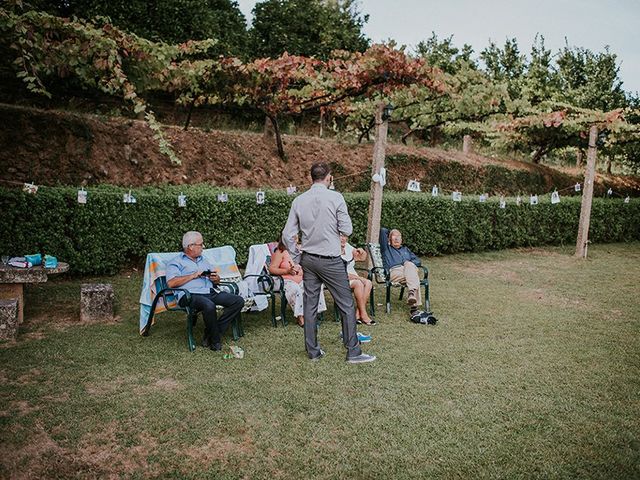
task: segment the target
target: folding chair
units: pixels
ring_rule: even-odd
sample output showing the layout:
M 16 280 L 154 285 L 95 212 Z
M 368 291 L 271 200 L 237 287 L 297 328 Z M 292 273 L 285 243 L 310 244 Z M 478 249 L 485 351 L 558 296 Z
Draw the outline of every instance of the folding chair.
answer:
M 390 277 L 389 270 L 384 263 L 381 251 L 380 244 L 376 243 L 367 243 L 366 245 L 373 266 L 369 271 L 368 278 L 376 283 L 385 285 L 386 293 L 386 312 L 391 313 L 391 287 L 400 287 L 400 292 L 399 299 L 402 300 L 406 286 L 406 283 L 391 282 Z M 423 277 L 420 281 L 420 286 L 424 288 L 424 298 L 425 310 L 426 314 L 431 316 L 429 290 L 429 272 L 427 267 L 422 266 L 417 268 L 423 272 Z M 371 309 L 373 314 L 375 305 L 374 294 L 374 289 L 372 289 L 370 300 Z
M 189 350 L 193 352 L 196 346 L 193 336 L 193 328 L 197 319 L 198 311 L 191 307 L 191 294 L 185 289 L 168 287 L 165 273 L 167 263 L 181 252 L 174 252 L 170 253 L 148 253 L 145 267 L 144 280 L 140 301 L 141 305 L 140 314 L 140 335 L 149 336 L 151 327 L 155 322 L 154 316 L 163 311 L 181 311 L 186 313 L 187 339 Z M 248 294 L 248 290 L 241 277 L 235 261 L 235 250 L 230 246 L 203 250 L 203 255 L 214 265 L 220 269 L 219 273 L 221 281 L 217 286 L 235 294 L 242 295 L 245 300 L 245 305 L 241 312 L 247 312 L 255 303 L 254 297 Z M 240 313 L 232 322 L 233 339 L 237 340 L 244 335 Z M 178 301 L 181 293 L 183 297 Z M 216 307 L 221 310 L 223 306 Z

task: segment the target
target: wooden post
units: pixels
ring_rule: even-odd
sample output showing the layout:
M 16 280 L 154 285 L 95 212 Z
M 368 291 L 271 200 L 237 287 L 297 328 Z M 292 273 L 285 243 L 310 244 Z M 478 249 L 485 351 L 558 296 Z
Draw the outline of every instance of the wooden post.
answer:
M 578 231 L 575 256 L 579 258 L 587 258 L 589 226 L 595 177 L 596 153 L 597 149 L 596 144 L 598 134 L 598 130 L 596 126 L 590 127 L 588 151 L 587 154 L 587 164 L 583 189 L 581 210 Z
M 472 137 L 469 135 L 464 135 L 463 140 L 463 153 L 466 154 L 472 153 Z
M 381 223 L 381 217 L 383 188 L 379 182 L 371 181 L 367 231 L 366 241 L 369 243 L 378 243 Z M 372 165 L 372 175 L 379 172 L 384 166 L 385 154 L 388 126 L 387 120 L 382 120 L 383 110 L 386 105 L 382 102 L 378 104 L 375 116 L 375 121 L 376 129 Z

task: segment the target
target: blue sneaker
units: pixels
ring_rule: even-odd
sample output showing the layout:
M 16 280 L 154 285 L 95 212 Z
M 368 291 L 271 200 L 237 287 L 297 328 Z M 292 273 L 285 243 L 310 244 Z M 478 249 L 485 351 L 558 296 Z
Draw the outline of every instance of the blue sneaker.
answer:
M 367 343 L 371 342 L 372 338 L 370 335 L 367 335 L 360 332 L 357 332 L 357 336 L 360 343 Z M 342 331 L 340 334 L 340 338 L 342 339 L 343 338 Z

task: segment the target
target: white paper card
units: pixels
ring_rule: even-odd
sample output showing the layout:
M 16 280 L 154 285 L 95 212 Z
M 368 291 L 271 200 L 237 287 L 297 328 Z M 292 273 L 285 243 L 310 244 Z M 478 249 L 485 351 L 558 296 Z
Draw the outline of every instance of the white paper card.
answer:
M 290 185 L 286 190 L 288 195 L 293 195 L 297 192 L 297 188 L 294 186 Z
M 431 193 L 432 197 L 437 197 L 439 194 L 439 190 L 437 186 L 435 184 L 432 188 L 432 192 Z
M 485 203 L 487 199 L 488 195 L 486 194 L 483 194 L 479 195 L 479 202 L 481 203 Z
M 538 196 L 536 195 L 531 195 L 530 198 L 530 205 L 538 205 L 539 201 Z
M 222 193 L 217 194 L 217 201 L 220 202 L 228 202 L 228 196 L 226 193 L 222 192 Z
M 501 196 L 500 199 L 499 207 L 502 209 L 506 208 L 506 202 L 504 196 Z
M 87 193 L 84 189 L 80 189 L 77 194 L 77 202 L 80 204 L 86 204 L 87 202 Z
M 256 203 L 260 205 L 265 203 L 265 192 L 263 191 L 259 191 L 257 192 L 256 193 Z
M 520 206 L 522 201 L 521 197 L 519 196 L 517 196 L 516 199 L 516 205 Z
M 462 199 L 462 193 L 458 191 L 454 191 L 452 194 L 452 200 L 458 202 L 460 202 Z
M 131 191 L 127 192 L 129 193 L 124 193 L 123 196 L 123 203 L 130 204 L 136 204 L 137 202 L 136 198 L 132 195 Z
M 38 186 L 32 183 L 24 183 L 23 187 L 23 191 L 30 194 L 36 194 L 37 190 L 38 190 Z
M 576 183 L 574 187 L 575 191 L 577 192 L 581 191 L 581 185 L 580 183 Z
M 610 196 L 614 193 L 613 192 L 611 188 L 610 187 L 607 191 L 607 195 Z
M 178 197 L 178 207 L 186 207 L 186 196 L 182 194 L 181 193 Z
M 630 202 L 630 198 L 629 196 L 625 197 L 624 202 L 624 203 L 628 204 Z
M 415 180 L 411 180 L 408 182 L 407 189 L 408 191 L 419 192 L 421 191 L 420 184 L 421 183 Z
M 551 195 L 551 202 L 552 204 L 556 204 L 560 203 L 560 197 L 558 192 L 556 191 L 554 191 Z

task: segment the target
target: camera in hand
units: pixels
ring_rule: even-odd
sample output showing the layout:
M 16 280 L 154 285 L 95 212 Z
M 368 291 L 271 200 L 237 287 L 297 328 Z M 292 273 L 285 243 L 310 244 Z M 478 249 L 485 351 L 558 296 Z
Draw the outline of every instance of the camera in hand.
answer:
M 209 277 L 211 275 L 211 271 L 210 270 L 206 270 L 201 273 L 202 278 L 203 277 Z

